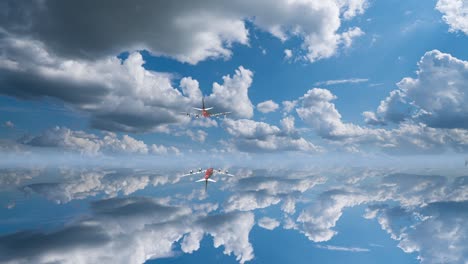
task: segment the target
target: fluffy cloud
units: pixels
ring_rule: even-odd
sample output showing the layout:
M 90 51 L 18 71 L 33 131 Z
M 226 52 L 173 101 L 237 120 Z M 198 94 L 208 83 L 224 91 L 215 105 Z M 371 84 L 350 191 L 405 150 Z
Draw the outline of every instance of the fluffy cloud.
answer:
M 184 133 L 188 136 L 194 141 L 200 142 L 204 142 L 206 139 L 208 135 L 208 133 L 202 130 L 198 130 L 194 132 L 195 131 L 189 130 L 188 130 Z
M 280 198 L 274 195 L 270 195 L 260 191 L 258 192 L 245 192 L 241 194 L 235 194 L 230 197 L 226 202 L 223 209 L 227 212 L 238 211 L 250 211 L 261 208 L 265 208 L 279 203 L 281 200 Z
M 443 19 L 450 27 L 449 31 L 453 32 L 460 31 L 467 35 L 468 35 L 468 5 L 466 1 L 460 0 L 438 0 L 436 5 L 436 9 L 443 13 Z
M 248 212 L 244 213 L 228 213 L 224 215 L 211 215 L 198 222 L 202 224 L 203 230 L 213 236 L 214 247 L 224 246 L 224 254 L 230 255 L 232 253 L 236 256 L 236 260 L 243 264 L 247 261 L 252 260 L 254 256 L 253 252 L 253 248 L 249 241 L 249 234 L 255 222 L 253 213 Z
M 86 171 L 78 173 L 74 171 L 67 171 L 60 173 L 61 182 L 49 183 L 34 183 L 23 186 L 21 190 L 26 193 L 37 193 L 56 203 L 61 204 L 69 202 L 73 200 L 84 199 L 102 194 L 109 198 L 115 197 L 120 193 L 127 196 L 150 185 L 154 186 L 167 184 L 179 179 L 173 179 L 170 181 L 168 177 L 157 175 L 143 171 L 120 170 L 118 171 Z
M 231 196 L 223 206 L 225 211 L 249 211 L 272 206 L 282 202 L 281 208 L 284 213 L 293 214 L 295 211 L 296 202 L 302 198 L 304 192 L 311 190 L 316 185 L 325 183 L 326 179 L 322 177 L 308 174 L 304 175 L 291 175 L 287 172 L 280 171 L 264 172 L 259 171 L 255 174 L 261 174 L 266 173 L 266 176 L 259 176 L 242 178 L 237 180 L 231 187 L 238 191 Z
M 159 155 L 174 154 L 180 154 L 181 151 L 176 147 L 172 146 L 168 146 L 152 144 L 150 148 L 152 153 Z
M 300 98 L 301 105 L 296 110 L 297 113 L 302 120 L 314 128 L 320 136 L 331 139 L 336 138 L 344 138 L 366 134 L 370 131 L 354 124 L 342 122 L 341 115 L 335 107 L 335 106 L 331 101 L 337 98 L 329 90 L 318 88 L 313 88 L 307 92 L 304 96 Z
M 333 56 L 341 44 L 347 45 L 357 28 L 352 28 L 341 35 L 341 18 L 348 20 L 363 13 L 367 5 L 367 0 L 297 1 L 278 0 L 274 4 L 265 0 L 253 2 L 247 1 L 213 1 L 207 0 L 198 2 L 186 1 L 172 3 L 115 1 L 97 4 L 93 1 L 85 1 L 78 5 L 60 3 L 28 1 L 19 4 L 14 1 L 5 1 L 1 6 L 0 20 L 5 31 L 15 35 L 32 37 L 48 46 L 53 52 L 66 57 L 92 58 L 118 54 L 122 52 L 145 49 L 156 55 L 162 55 L 172 57 L 180 61 L 194 64 L 209 58 L 229 58 L 231 54 L 231 46 L 236 43 L 248 45 L 249 33 L 245 25 L 247 19 L 256 26 L 282 40 L 297 36 L 303 39 L 303 46 L 308 60 L 312 61 Z M 126 20 L 116 19 L 126 16 Z
M 345 207 L 351 207 L 368 201 L 369 197 L 358 193 L 338 189 L 334 190 L 330 190 L 322 194 L 319 199 L 312 205 L 303 210 L 296 220 L 301 224 L 299 228 L 309 239 L 315 242 L 321 242 L 330 240 L 337 232 L 332 229 L 341 216 L 342 212 Z
M 259 219 L 258 224 L 261 227 L 270 230 L 272 230 L 278 227 L 280 224 L 278 221 L 272 218 L 266 217 L 261 217 L 263 218 Z
M 33 178 L 41 174 L 41 169 L 26 169 L 10 168 L 12 169 L 2 168 L 4 169 L 0 169 L 0 189 L 10 188 L 12 187 L 16 188 L 16 187 Z
M 10 121 L 6 121 L 3 126 L 9 128 L 15 128 L 15 124 L 14 123 Z
M 179 113 L 188 109 L 188 107 L 201 104 L 201 92 L 198 86 L 198 82 L 190 78 L 183 78 L 180 83 L 183 94 L 171 85 L 172 77 L 168 74 L 146 70 L 143 66 L 145 62 L 139 52 L 131 53 L 124 61 L 114 57 L 108 57 L 93 61 L 63 58 L 47 51 L 42 43 L 25 39 L 19 39 L 8 36 L 0 40 L 0 47 L 3 51 L 0 56 L 0 73 L 2 77 L 0 84 L 0 93 L 27 99 L 34 99 L 46 97 L 52 97 L 61 100 L 76 109 L 90 114 L 92 127 L 104 130 L 132 132 L 167 131 L 169 123 L 187 124 L 189 119 Z M 248 97 L 248 89 L 252 81 L 252 72 L 240 66 L 233 77 L 225 76 L 223 84 L 213 83 L 213 93 L 210 97 L 218 105 L 231 112 L 237 117 L 252 117 L 253 107 Z
M 447 53 L 443 53 L 437 50 L 426 52 L 418 64 L 417 78 L 405 77 L 397 84 L 399 89 L 392 91 L 388 97 L 380 103 L 376 115 L 374 119 L 380 122 L 388 122 L 399 123 L 406 119 L 413 120 L 426 124 L 431 127 L 440 128 L 460 128 L 464 129 L 468 128 L 467 122 L 465 122 L 468 115 L 468 108 L 466 102 L 468 102 L 468 86 L 465 85 L 468 81 L 468 62 L 456 58 Z
M 127 135 L 123 135 L 120 139 L 115 133 L 105 132 L 103 137 L 101 138 L 96 135 L 87 133 L 83 131 L 74 131 L 64 127 L 56 127 L 46 131 L 42 134 L 32 137 L 28 137 L 21 139 L 22 143 L 30 146 L 41 147 L 58 148 L 64 150 L 86 154 L 95 155 L 100 153 L 123 154 L 146 154 L 151 153 L 156 154 L 179 153 L 180 151 L 174 147 L 159 146 L 154 144 L 150 146 L 146 145 L 143 141 L 138 140 Z
M 417 253 L 421 263 L 464 263 L 468 257 L 468 247 L 466 247 L 466 236 L 468 229 L 462 220 L 468 218 L 468 203 L 464 201 L 462 202 L 442 202 L 432 203 L 427 206 L 415 211 L 411 211 L 400 207 L 383 207 L 375 209 L 369 217 L 373 218 L 376 217 L 383 229 L 390 234 L 392 238 L 399 241 L 398 245 L 405 253 Z M 411 228 L 400 227 L 402 221 L 411 222 Z
M 138 197 L 118 198 L 96 201 L 91 204 L 91 215 L 87 218 L 70 224 L 60 229 L 49 232 L 21 232 L 0 236 L 0 261 L 15 263 L 27 263 L 33 260 L 37 263 L 49 263 L 53 262 L 68 263 L 143 263 L 150 259 L 155 259 L 174 255 L 173 248 L 175 243 L 181 242 L 184 252 L 191 252 L 199 248 L 200 241 L 205 234 L 212 235 L 215 247 L 224 246 L 224 254 L 234 254 L 239 262 L 243 263 L 253 258 L 253 248 L 249 241 L 249 234 L 254 224 L 254 217 L 252 213 L 232 213 L 221 215 L 211 215 L 195 212 L 188 208 L 160 204 L 155 199 Z M 49 243 L 43 243 L 45 239 Z
M 466 85 L 468 81 L 468 62 L 460 60 L 448 54 L 434 50 L 426 53 L 418 64 L 417 78 L 404 78 L 397 84 L 399 89 L 390 92 L 389 96 L 381 102 L 376 112 L 367 111 L 363 113 L 366 123 L 370 125 L 386 125 L 392 123 L 398 124 L 394 128 L 388 129 L 369 127 L 344 122 L 341 115 L 333 102 L 337 97 L 328 90 L 319 88 L 313 88 L 297 100 L 283 102 L 284 114 L 289 114 L 294 108 L 302 121 L 314 129 L 318 135 L 336 146 L 345 146 L 345 148 L 355 149 L 359 146 L 374 146 L 390 153 L 439 153 L 449 149 L 465 153 L 468 149 L 468 132 L 465 120 L 468 115 L 467 101 L 468 101 Z
M 341 37 L 343 42 L 344 46 L 348 48 L 351 47 L 352 43 L 354 39 L 363 35 L 364 35 L 364 32 L 359 28 L 358 27 L 354 27 L 343 33 Z
M 279 173 L 279 175 L 273 176 L 261 176 L 244 178 L 237 181 L 236 185 L 236 189 L 249 192 L 264 192 L 265 194 L 277 196 L 282 195 L 291 194 L 295 192 L 302 193 L 312 188 L 318 184 L 323 184 L 326 180 L 325 178 L 317 176 L 308 175 L 304 177 L 293 177 L 282 174 L 284 173 Z
M 297 105 L 298 101 L 296 100 L 292 101 L 284 101 L 282 102 L 283 110 L 284 114 L 289 114 Z
M 3 77 L 0 93 L 27 99 L 32 99 L 44 97 L 53 97 L 61 100 L 77 109 L 90 113 L 92 125 L 96 128 L 108 130 L 129 131 L 145 131 L 161 129 L 162 125 L 184 121 L 183 117 L 172 112 L 176 110 L 182 111 L 179 104 L 190 104 L 191 100 L 172 87 L 170 76 L 156 72 L 148 71 L 143 68 L 144 61 L 139 53 L 132 53 L 126 60 L 122 61 L 115 57 L 103 59 L 92 62 L 79 60 L 63 59 L 46 51 L 41 44 L 33 41 L 7 38 L 2 40 L 2 49 L 6 51 L 0 56 L 0 71 Z M 31 51 L 17 58 L 16 54 L 24 50 Z
M 97 136 L 81 131 L 73 131 L 67 128 L 61 127 L 56 127 L 46 131 L 42 134 L 31 138 L 22 139 L 22 143 L 33 146 L 42 147 L 48 147 L 61 148 L 67 150 L 76 151 L 82 153 L 91 154 L 95 154 L 99 152 L 101 145 Z
M 314 152 L 321 150 L 319 148 L 299 135 L 299 134 L 294 127 L 294 118 L 290 117 L 285 117 L 281 122 L 283 127 L 281 130 L 279 127 L 262 122 L 245 119 L 234 120 L 230 119 L 225 119 L 223 124 L 227 132 L 234 137 L 234 143 L 237 149 L 248 152 L 254 152 L 259 151 L 268 152 L 280 150 Z
M 346 146 L 365 145 L 369 145 L 378 147 L 387 152 L 396 153 L 439 153 L 445 150 L 450 149 L 462 152 L 467 151 L 468 143 L 468 131 L 464 129 L 445 129 L 433 128 L 421 122 L 404 122 L 394 129 L 380 129 L 370 128 L 343 122 L 340 114 L 332 101 L 336 99 L 336 96 L 326 89 L 315 88 L 308 91 L 303 97 L 299 98 L 296 112 L 303 121 L 314 129 L 318 135 L 335 143 Z M 365 115 L 368 122 L 373 123 L 384 122 L 376 117 L 374 113 L 368 112 Z M 386 100 L 385 106 L 394 105 L 393 100 Z M 399 116 L 392 113 L 394 117 Z
M 338 233 L 334 229 L 345 208 L 368 203 L 369 207 L 365 217 L 369 219 L 377 218 L 383 229 L 387 230 L 393 239 L 401 240 L 400 247 L 406 252 L 416 252 L 429 263 L 440 263 L 439 261 L 431 262 L 433 252 L 437 252 L 436 248 L 443 251 L 450 247 L 450 242 L 453 238 L 456 245 L 460 242 L 465 231 L 459 227 L 458 219 L 463 219 L 462 208 L 466 207 L 465 203 L 468 197 L 465 192 L 468 185 L 465 177 L 459 177 L 452 179 L 442 176 L 433 176 L 406 174 L 397 173 L 388 175 L 380 179 L 377 185 L 373 183 L 369 185 L 361 183 L 328 190 L 321 193 L 311 204 L 301 211 L 297 219 L 297 224 L 289 225 L 305 234 L 311 240 L 317 242 L 329 241 Z M 467 247 L 463 246 L 452 247 L 454 259 L 459 259 L 455 263 L 461 259 L 460 254 L 466 254 Z M 396 209 L 388 210 L 388 217 L 384 215 L 388 207 L 386 203 L 397 202 L 400 206 Z M 444 215 L 443 209 L 447 212 L 447 227 L 440 226 L 443 220 L 438 221 L 437 217 Z M 437 244 L 426 243 L 422 241 L 434 241 L 434 237 L 444 236 Z M 435 213 L 430 209 L 435 203 L 441 211 Z M 402 225 L 403 221 L 394 221 L 394 219 L 405 220 L 407 224 Z M 420 228 L 419 223 L 426 227 Z M 416 220 L 416 226 L 412 221 Z M 433 219 L 435 225 L 431 224 Z
M 90 58 L 118 54 L 122 52 L 146 49 L 156 55 L 163 55 L 172 57 L 183 62 L 195 64 L 200 61 L 209 58 L 227 58 L 231 56 L 231 52 L 229 48 L 233 43 L 248 44 L 248 32 L 241 17 L 216 3 L 194 3 L 187 1 L 163 4 L 158 2 L 147 2 L 129 3 L 125 1 L 109 2 L 98 4 L 92 1 L 85 1 L 79 5 L 66 4 L 47 1 L 41 2 L 29 1 L 19 5 L 10 0 L 2 4 L 4 11 L 0 19 L 8 31 L 15 34 L 33 36 L 44 43 L 56 53 L 69 57 L 81 57 Z M 125 21 L 117 18 L 126 17 Z M 20 30 L 17 25 L 23 25 Z
M 228 75 L 223 77 L 223 84 L 214 83 L 212 89 L 212 94 L 206 98 L 206 103 L 214 106 L 216 110 L 224 112 L 227 111 L 232 112 L 234 116 L 242 118 L 251 118 L 253 115 L 253 106 L 248 96 L 248 92 L 253 80 L 253 72 L 240 66 L 232 77 Z
M 284 57 L 285 60 L 288 60 L 292 58 L 293 54 L 292 55 L 292 50 L 288 49 L 285 49 L 284 52 L 285 56 Z
M 259 112 L 266 113 L 273 112 L 277 110 L 279 106 L 278 104 L 271 100 L 267 100 L 269 101 L 260 102 L 262 103 L 257 104 L 257 108 Z

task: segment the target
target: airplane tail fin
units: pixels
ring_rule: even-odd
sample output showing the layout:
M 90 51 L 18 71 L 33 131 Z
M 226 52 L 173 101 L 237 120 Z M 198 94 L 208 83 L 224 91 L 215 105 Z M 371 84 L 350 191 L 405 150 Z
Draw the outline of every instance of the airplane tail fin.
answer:
M 193 107 L 193 109 L 201 111 L 203 111 L 203 109 L 199 108 Z
M 203 177 L 202 179 L 195 181 L 197 182 L 201 182 L 206 181 Z
M 215 180 L 209 179 L 207 180 L 211 182 L 217 182 Z

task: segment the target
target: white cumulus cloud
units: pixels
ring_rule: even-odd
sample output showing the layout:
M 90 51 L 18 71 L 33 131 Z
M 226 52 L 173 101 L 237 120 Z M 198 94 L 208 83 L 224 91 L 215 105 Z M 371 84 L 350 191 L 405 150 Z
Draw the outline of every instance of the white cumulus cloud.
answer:
M 260 220 L 259 218 L 258 225 L 261 227 L 265 229 L 272 230 L 278 227 L 280 224 L 278 221 L 272 218 L 268 217 L 262 217 Z
M 273 112 L 277 110 L 279 107 L 279 105 L 273 101 L 272 100 L 268 100 L 257 104 L 257 108 L 260 112 L 265 113 Z
M 435 8 L 443 14 L 443 20 L 449 25 L 451 33 L 452 32 L 460 31 L 467 35 L 468 35 L 468 2 L 461 0 L 438 0 Z

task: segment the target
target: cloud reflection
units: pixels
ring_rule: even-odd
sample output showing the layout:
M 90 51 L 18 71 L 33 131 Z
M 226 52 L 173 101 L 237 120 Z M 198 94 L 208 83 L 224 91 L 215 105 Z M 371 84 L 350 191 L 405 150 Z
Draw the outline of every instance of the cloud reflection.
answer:
M 330 241 L 339 234 L 337 227 L 345 209 L 363 205 L 367 208 L 363 217 L 379 223 L 404 252 L 416 254 L 422 263 L 461 263 L 468 258 L 467 234 L 466 221 L 468 217 L 468 177 L 416 174 L 400 172 L 394 169 L 345 168 L 319 169 L 313 172 L 280 170 L 250 170 L 237 169 L 243 176 L 238 178 L 222 177 L 206 192 L 189 177 L 180 179 L 175 173 L 128 169 L 58 169 L 52 182 L 45 172 L 26 170 L 4 170 L 2 176 L 2 186 L 12 186 L 27 194 L 37 194 L 61 206 L 75 200 L 80 200 L 89 205 L 89 212 L 50 230 L 22 230 L 0 236 L 0 261 L 8 263 L 143 263 L 148 260 L 174 256 L 181 252 L 189 254 L 199 250 L 201 242 L 206 235 L 213 237 L 214 248 L 222 246 L 225 255 L 234 255 L 238 262 L 243 263 L 254 259 L 254 246 L 250 241 L 252 228 L 256 223 L 268 232 L 280 232 L 284 229 L 292 229 L 304 234 L 317 249 L 357 253 L 370 251 L 371 249 L 349 245 L 327 245 L 314 243 Z M 11 175 L 24 175 L 13 181 Z

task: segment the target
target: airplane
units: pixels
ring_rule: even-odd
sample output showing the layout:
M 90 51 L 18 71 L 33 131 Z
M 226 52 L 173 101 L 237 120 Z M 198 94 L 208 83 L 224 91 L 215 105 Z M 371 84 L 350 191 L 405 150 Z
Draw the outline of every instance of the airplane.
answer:
M 229 174 L 228 170 L 224 170 L 220 169 L 215 170 L 215 169 L 210 167 L 209 169 L 203 170 L 200 168 L 197 170 L 190 170 L 188 174 L 181 175 L 184 176 L 188 176 L 198 174 L 203 174 L 204 172 L 204 176 L 202 179 L 195 181 L 198 182 L 204 182 L 202 181 L 209 182 L 217 182 L 214 180 L 210 178 L 215 174 L 219 174 L 233 177 L 235 176 L 231 174 Z
M 204 100 L 204 96 L 202 99 L 202 108 L 191 107 L 196 110 L 201 111 L 201 113 L 197 113 L 195 114 L 186 112 L 182 112 L 182 114 L 184 114 L 190 117 L 193 116 L 196 118 L 205 117 L 205 118 L 214 117 L 218 117 L 224 115 L 225 118 L 227 116 L 225 115 L 232 113 L 230 112 L 211 113 L 207 111 L 213 109 L 213 107 L 206 108 L 205 105 Z
M 204 173 L 204 177 L 201 179 L 194 182 L 205 182 L 205 191 L 206 193 L 207 189 L 208 182 L 217 182 L 214 180 L 210 178 L 215 174 L 220 174 L 232 177 L 235 175 L 229 174 L 228 170 L 224 170 L 220 169 L 216 170 L 210 167 L 209 169 L 203 170 L 200 167 L 198 170 L 194 171 L 195 170 L 190 170 L 188 174 L 182 175 L 182 177 L 184 176 L 188 176 L 197 174 L 201 174 Z

